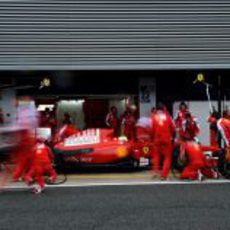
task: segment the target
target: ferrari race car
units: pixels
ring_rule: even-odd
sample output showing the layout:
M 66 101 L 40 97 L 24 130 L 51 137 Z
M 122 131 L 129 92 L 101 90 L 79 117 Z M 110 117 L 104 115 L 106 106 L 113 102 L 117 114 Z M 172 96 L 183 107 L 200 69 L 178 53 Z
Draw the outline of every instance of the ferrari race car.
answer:
M 145 143 L 137 143 L 132 141 L 128 141 L 126 137 L 122 136 L 116 139 L 113 134 L 113 130 L 109 129 L 89 129 L 77 133 L 70 136 L 64 139 L 58 143 L 54 145 L 53 150 L 55 157 L 55 161 L 57 168 L 61 168 L 68 165 L 74 165 L 78 166 L 83 165 L 101 165 L 128 164 L 137 167 L 141 164 L 148 163 L 150 162 L 150 146 Z

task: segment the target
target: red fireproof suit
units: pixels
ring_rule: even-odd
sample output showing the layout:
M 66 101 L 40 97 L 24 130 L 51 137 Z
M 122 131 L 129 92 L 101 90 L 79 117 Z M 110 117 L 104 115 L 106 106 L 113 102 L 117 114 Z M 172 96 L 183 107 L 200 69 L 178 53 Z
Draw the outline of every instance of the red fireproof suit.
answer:
M 198 178 L 198 172 L 200 169 L 200 173 L 209 178 L 213 178 L 215 176 L 215 172 L 208 166 L 208 162 L 204 154 L 204 151 L 217 151 L 220 149 L 216 147 L 200 146 L 197 142 L 193 141 L 187 141 L 183 143 L 182 142 L 181 155 L 180 154 L 181 159 L 183 159 L 185 154 L 186 154 L 188 163 L 186 167 L 183 170 L 181 174 L 181 179 L 186 179 L 197 180 Z
M 179 110 L 177 113 L 177 115 L 175 119 L 175 125 L 177 129 L 181 129 L 182 126 L 185 119 L 186 115 L 188 112 L 187 108 L 186 110 Z
M 193 117 L 187 109 L 183 110 L 179 110 L 177 114 L 177 116 L 175 120 L 175 123 L 178 135 L 180 140 L 194 140 L 195 137 L 199 134 L 200 130 L 197 120 L 195 117 Z M 189 116 L 190 118 L 187 117 Z
M 27 173 L 31 164 L 31 161 L 34 155 L 33 150 L 33 149 L 35 145 L 35 138 L 30 134 L 28 130 L 23 130 L 20 134 L 20 141 L 16 151 L 14 154 L 14 156 L 16 163 L 16 167 L 13 173 L 13 180 L 16 181 L 17 181 Z
M 107 126 L 112 128 L 114 131 L 114 136 L 117 136 L 115 137 L 119 136 L 120 132 L 120 122 L 116 114 L 114 114 L 110 112 L 110 113 L 107 114 L 106 119 L 106 124 Z
M 175 132 L 175 127 L 173 122 L 171 118 L 168 113 L 160 110 L 159 110 L 155 113 L 153 113 L 152 118 L 153 150 L 152 149 L 153 165 L 153 170 L 157 172 L 160 170 L 160 161 L 162 157 L 163 159 L 163 168 L 161 173 L 161 177 L 163 178 L 167 178 L 169 172 L 171 167 L 172 157 L 173 144 L 172 142 Z
M 143 140 L 148 142 L 152 142 L 152 129 L 151 124 L 152 126 L 152 122 L 151 118 L 146 117 L 142 117 L 137 121 L 136 126 L 136 137 L 138 141 Z
M 124 135 L 130 140 L 134 141 L 136 137 L 136 116 L 135 118 L 134 114 L 130 113 L 130 114 L 128 113 L 127 115 L 123 117 L 122 122 L 122 124 L 124 128 Z
M 226 118 L 222 118 L 218 120 L 217 125 L 218 129 L 220 132 L 226 146 L 228 149 L 230 146 L 230 120 Z
M 180 131 L 180 135 L 182 140 L 195 140 L 195 139 L 199 133 L 200 131 L 199 125 L 198 124 L 196 118 L 192 117 L 188 120 L 184 120 L 182 128 Z
M 79 132 L 81 132 L 76 128 L 75 127 L 75 126 L 71 124 L 67 124 L 63 125 L 63 126 L 56 135 L 54 139 L 55 139 L 55 143 L 56 142 L 66 139 L 64 138 L 68 138 L 68 137 L 78 133 Z
M 55 181 L 57 175 L 55 171 L 52 166 L 53 155 L 49 148 L 44 144 L 42 143 L 38 143 L 35 148 L 35 153 L 30 169 L 25 178 L 26 179 L 26 183 L 28 184 L 33 181 L 37 183 L 41 188 L 44 188 L 45 184 L 44 178 L 43 177 L 44 175 L 48 175 L 51 179 L 51 181 Z

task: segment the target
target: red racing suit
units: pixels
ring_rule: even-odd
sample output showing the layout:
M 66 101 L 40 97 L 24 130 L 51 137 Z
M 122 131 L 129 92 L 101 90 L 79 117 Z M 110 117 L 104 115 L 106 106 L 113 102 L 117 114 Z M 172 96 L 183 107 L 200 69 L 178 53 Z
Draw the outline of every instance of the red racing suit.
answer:
M 120 123 L 118 118 L 117 115 L 114 114 L 110 112 L 111 113 L 108 113 L 106 117 L 106 121 L 105 121 L 107 126 L 112 128 L 114 131 L 114 135 L 115 137 L 119 136 L 120 132 Z
M 182 140 L 195 140 L 195 139 L 198 135 L 200 132 L 200 128 L 198 124 L 197 119 L 194 117 L 190 117 L 192 118 L 188 120 L 184 120 L 183 122 L 182 129 L 180 131 L 180 136 Z
M 56 135 L 54 139 L 55 139 L 54 142 L 58 142 L 65 139 L 66 138 L 67 138 L 72 135 L 77 134 L 79 132 L 81 132 L 76 128 L 75 127 L 75 126 L 71 124 L 67 124 L 63 125 L 63 126 Z
M 230 120 L 226 118 L 223 118 L 219 119 L 217 123 L 217 127 L 220 133 L 223 140 L 224 140 L 224 144 L 227 149 L 226 148 L 227 152 L 226 159 L 229 163 L 230 161 Z
M 54 182 L 57 176 L 57 175 L 55 171 L 52 166 L 52 161 L 54 157 L 52 153 L 48 147 L 44 144 L 42 143 L 38 143 L 36 146 L 35 150 L 35 154 L 29 171 L 26 175 L 25 179 L 27 184 L 28 184 L 33 181 L 37 183 L 41 188 L 44 188 L 45 184 L 45 181 L 43 177 L 44 175 L 48 175 L 51 179 Z
M 181 179 L 186 179 L 197 180 L 199 171 L 205 176 L 209 178 L 214 178 L 215 174 L 215 172 L 209 167 L 208 162 L 205 155 L 204 156 L 204 151 L 217 151 L 220 149 L 216 147 L 200 146 L 197 142 L 193 141 L 187 141 L 182 143 L 181 149 L 181 153 L 180 158 L 183 159 L 186 153 L 186 155 L 188 163 L 183 170 L 181 174 Z
M 177 113 L 177 115 L 175 119 L 175 125 L 177 129 L 181 129 L 187 113 L 188 112 L 187 108 L 186 110 L 179 110 Z
M 167 178 L 169 172 L 171 167 L 172 159 L 173 143 L 172 143 L 175 132 L 175 127 L 173 122 L 171 118 L 168 113 L 160 110 L 157 111 L 157 112 L 152 115 L 152 126 L 153 148 L 152 152 L 153 164 L 153 170 L 157 172 L 158 171 L 160 170 L 160 162 L 162 157 L 163 159 L 163 168 L 161 173 L 161 177 L 163 178 Z
M 130 140 L 134 141 L 136 137 L 136 119 L 134 115 L 135 114 L 127 114 L 127 115 L 123 117 L 122 122 L 122 124 L 124 128 L 124 135 Z
M 219 132 L 220 130 L 221 136 L 223 138 L 225 146 L 228 148 L 230 147 L 230 120 L 226 118 L 222 118 L 218 120 L 217 125 Z
M 185 110 L 179 110 L 177 114 L 177 116 L 175 120 L 175 123 L 178 135 L 180 140 L 194 140 L 194 138 L 196 138 L 200 131 L 199 125 L 196 118 L 192 116 L 188 110 L 187 109 Z M 189 116 L 187 115 L 190 114 L 190 118 L 188 119 L 185 117 Z
M 13 154 L 15 155 L 16 167 L 13 173 L 13 180 L 16 181 L 17 181 L 27 173 L 31 164 L 34 154 L 33 149 L 35 145 L 35 139 L 30 133 L 28 130 L 25 130 L 21 132 L 20 137 L 20 142 L 15 153 Z

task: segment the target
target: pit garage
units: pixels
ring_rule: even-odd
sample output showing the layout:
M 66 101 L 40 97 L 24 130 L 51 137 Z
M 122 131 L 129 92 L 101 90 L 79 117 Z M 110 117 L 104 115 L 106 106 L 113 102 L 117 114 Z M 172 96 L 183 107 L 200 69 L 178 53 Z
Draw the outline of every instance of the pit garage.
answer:
M 1 32 L 0 44 L 1 50 L 0 58 L 1 86 L 2 95 L 1 104 L 3 121 L 9 123 L 14 120 L 15 98 L 27 96 L 33 97 L 35 107 L 41 111 L 48 107 L 55 110 L 55 115 L 60 125 L 64 114 L 68 111 L 74 119 L 74 123 L 82 129 L 89 127 L 105 127 L 104 119 L 111 106 L 116 105 L 120 116 L 128 103 L 137 106 L 138 116 L 148 116 L 157 101 L 163 101 L 171 113 L 174 115 L 180 101 L 188 101 L 193 113 L 199 117 L 202 128 L 202 142 L 208 143 L 208 125 L 205 118 L 209 113 L 209 106 L 205 89 L 194 82 L 198 74 L 202 73 L 210 86 L 210 98 L 218 109 L 222 111 L 228 102 L 228 82 L 227 78 L 229 65 L 229 12 L 230 4 L 226 1 L 160 1 L 100 1 L 25 1 L 21 1 L 2 1 L 0 5 L 1 20 L 0 24 Z M 97 113 L 93 112 L 96 106 Z
M 187 90 L 199 72 L 203 72 L 210 83 L 214 82 L 219 90 L 218 75 L 229 75 L 223 70 L 228 70 L 230 62 L 229 57 L 229 10 L 230 6 L 228 1 L 160 1 L 122 1 L 118 0 L 112 1 L 45 1 L 41 0 L 31 1 L 19 1 L 2 1 L 0 5 L 0 13 L 1 17 L 0 26 L 1 30 L 0 43 L 1 52 L 0 59 L 1 81 L 9 75 L 20 78 L 34 79 L 30 76 L 38 76 L 33 81 L 32 86 L 40 87 L 40 82 L 47 77 L 52 80 L 51 87 L 41 90 L 43 95 L 64 95 L 63 100 L 83 100 L 82 95 L 88 95 L 89 99 L 100 100 L 98 107 L 107 107 L 116 100 L 122 100 L 130 95 L 139 107 L 140 115 L 147 115 L 158 99 L 166 102 L 170 111 L 173 112 L 173 102 L 184 100 L 205 100 L 197 91 L 191 92 Z M 36 95 L 36 90 L 31 89 L 31 81 L 25 92 L 29 95 Z M 105 95 L 111 95 L 106 99 L 107 106 L 99 105 Z M 11 119 L 10 112 L 4 112 L 7 120 Z M 69 92 L 70 98 L 65 97 L 69 88 L 76 89 Z M 215 100 L 222 100 L 224 96 L 216 95 Z M 28 83 L 23 82 L 24 89 Z M 140 103 L 140 96 L 144 103 Z

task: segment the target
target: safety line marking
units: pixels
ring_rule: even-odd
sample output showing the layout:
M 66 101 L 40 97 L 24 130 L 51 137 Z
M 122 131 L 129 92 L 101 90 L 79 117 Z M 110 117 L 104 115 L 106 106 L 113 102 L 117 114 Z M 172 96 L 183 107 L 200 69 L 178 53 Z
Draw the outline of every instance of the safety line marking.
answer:
M 78 183 L 66 183 L 58 185 L 46 185 L 46 188 L 63 188 L 92 187 L 100 187 L 119 186 L 128 186 L 157 185 L 194 185 L 221 184 L 230 184 L 230 180 L 226 180 L 222 179 L 224 180 L 215 180 L 195 181 L 136 181 L 130 182 L 124 181 L 120 182 L 90 182 L 86 183 L 82 182 Z M 1 190 L 15 190 L 28 189 L 29 187 L 25 185 L 8 185 L 10 186 L 6 186 Z

